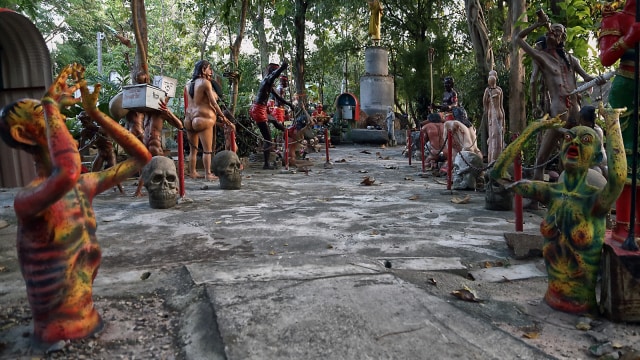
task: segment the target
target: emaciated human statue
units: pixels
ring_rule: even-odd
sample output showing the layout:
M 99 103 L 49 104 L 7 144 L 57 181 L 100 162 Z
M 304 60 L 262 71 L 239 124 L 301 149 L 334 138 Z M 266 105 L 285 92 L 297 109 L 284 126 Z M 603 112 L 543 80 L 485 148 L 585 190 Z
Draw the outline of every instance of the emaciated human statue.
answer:
M 488 144 L 487 159 L 488 163 L 495 161 L 504 148 L 505 113 L 503 106 L 503 91 L 497 84 L 497 71 L 490 70 L 488 80 L 488 86 L 485 90 L 483 98 L 484 113 L 488 123 L 488 133 L 487 146 Z
M 378 0 L 369 0 L 368 5 L 370 12 L 370 18 L 368 32 L 374 45 L 377 46 L 380 44 L 381 36 L 381 21 L 383 13 L 383 8 L 382 3 Z
M 210 180 L 216 179 L 211 170 L 211 160 L 213 152 L 214 129 L 218 118 L 235 131 L 235 125 L 227 119 L 218 104 L 218 96 L 214 90 L 211 83 L 211 79 L 213 74 L 210 63 L 206 60 L 199 60 L 195 65 L 191 80 L 187 85 L 187 92 L 189 97 L 188 106 L 185 112 L 184 126 L 187 131 L 188 138 L 190 146 L 189 167 L 188 175 L 193 178 L 201 177 L 196 170 L 198 145 L 202 141 L 203 153 L 202 160 L 205 172 L 205 179 Z
M 25 281 L 34 324 L 34 340 L 37 347 L 46 347 L 58 341 L 85 338 L 101 330 L 104 324 L 93 304 L 92 287 L 101 259 L 101 251 L 96 236 L 97 223 L 92 205 L 95 196 L 132 176 L 152 158 L 149 151 L 134 135 L 96 107 L 101 86 L 97 84 L 91 94 L 84 78 L 84 68 L 78 64 L 66 66 L 61 72 L 41 100 L 23 99 L 8 105 L 0 113 L 0 136 L 9 146 L 24 150 L 33 155 L 38 176 L 18 192 L 13 203 L 18 220 L 17 246 L 20 268 Z M 102 171 L 81 174 L 81 158 L 75 141 L 67 128 L 61 110 L 80 102 L 72 96 L 79 87 L 82 95 L 82 106 L 89 116 L 130 155 L 129 159 Z M 69 77 L 75 82 L 71 87 L 67 83 Z
M 433 113 L 428 115 L 427 119 L 421 123 L 421 129 L 427 149 L 428 152 L 425 160 L 427 164 L 427 169 L 432 170 L 437 168 L 441 153 L 445 150 L 444 131 L 444 124 L 442 119 L 439 114 Z
M 626 162 L 618 118 L 623 109 L 600 108 L 600 112 L 604 113 L 606 126 L 606 148 L 608 156 L 608 180 L 602 188 L 588 183 L 589 168 L 599 163 L 602 156 L 600 142 L 595 131 L 589 127 L 577 126 L 570 129 L 559 128 L 565 123 L 560 115 L 550 119 L 546 116 L 539 121 L 530 124 L 516 140 L 509 145 L 499 157 L 491 172 L 491 177 L 521 196 L 534 199 L 546 205 L 547 211 L 540 226 L 541 233 L 544 238 L 543 255 L 548 275 L 548 286 L 544 299 L 549 306 L 560 311 L 579 314 L 597 312 L 596 287 L 606 228 L 606 215 L 622 190 L 626 175 Z M 527 141 L 535 136 L 536 132 L 556 127 L 564 136 L 559 157 L 565 170 L 556 183 L 528 179 L 512 182 L 507 172 Z
M 560 24 L 550 24 L 545 14 L 539 11 L 538 21 L 520 32 L 516 37 L 516 42 L 535 62 L 550 97 L 549 114 L 552 118 L 559 115 L 565 123 L 564 128 L 570 128 L 576 125 L 579 117 L 580 102 L 576 94 L 570 94 L 577 86 L 576 74 L 580 75 L 586 82 L 596 78 L 586 73 L 577 58 L 564 51 L 564 44 L 567 35 L 565 27 Z M 549 158 L 553 150 L 563 135 L 553 128 L 543 134 L 536 160 L 536 166 L 533 179 L 542 181 L 544 174 L 544 164 Z M 534 30 L 541 27 L 547 27 L 545 46 L 533 47 L 527 43 L 526 36 Z
M 144 112 L 144 131 L 143 142 L 153 156 L 164 156 L 164 150 L 162 142 L 162 133 L 165 121 L 172 126 L 181 131 L 183 130 L 183 126 L 182 121 L 175 116 L 167 106 L 169 99 L 168 97 L 159 101 L 159 110 L 150 110 Z M 138 185 L 134 196 L 138 197 L 142 196 L 141 190 L 144 183 L 144 177 L 141 176 L 138 181 Z
M 636 0 L 627 0 L 622 11 L 614 11 L 608 7 L 603 8 L 603 17 L 599 34 L 599 57 L 603 66 L 610 66 L 620 60 L 615 76 L 612 82 L 608 100 L 611 107 L 626 107 L 630 111 L 620 116 L 620 123 L 628 165 L 632 167 L 633 145 L 634 132 L 633 127 L 633 112 L 635 87 L 634 74 L 635 45 L 640 41 L 640 23 L 635 21 L 636 5 Z M 627 171 L 627 180 L 622 193 L 616 203 L 616 223 L 611 236 L 617 240 L 623 242 L 627 239 L 630 226 L 631 203 L 632 193 L 631 184 L 632 170 L 630 167 Z M 635 214 L 636 214 L 634 232 L 637 240 L 640 228 L 640 189 L 636 189 Z M 637 244 L 627 243 L 625 247 L 629 247 L 629 250 L 637 250 Z
M 274 119 L 272 122 L 268 117 L 268 108 L 267 104 L 271 95 L 281 102 L 293 107 L 294 106 L 280 96 L 273 88 L 275 80 L 288 68 L 288 64 L 285 59 L 281 65 L 272 63 L 268 65 L 267 74 L 261 82 L 257 93 L 249 112 L 250 118 L 255 121 L 263 138 L 263 146 L 264 164 L 263 169 L 274 169 L 270 164 L 270 153 L 273 146 L 271 134 L 268 124 L 271 121 L 280 131 L 285 131 L 285 127 Z

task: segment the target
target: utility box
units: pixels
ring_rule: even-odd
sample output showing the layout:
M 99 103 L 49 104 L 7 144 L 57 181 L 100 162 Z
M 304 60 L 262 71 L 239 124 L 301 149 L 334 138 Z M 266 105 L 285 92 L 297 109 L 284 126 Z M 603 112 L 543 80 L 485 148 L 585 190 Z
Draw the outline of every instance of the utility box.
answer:
M 175 97 L 176 90 L 178 81 L 176 79 L 164 76 L 154 76 L 153 85 L 165 91 L 168 97 L 172 98 Z
M 165 91 L 155 86 L 147 84 L 137 84 L 123 87 L 123 93 L 122 108 L 129 109 L 140 111 L 151 110 L 159 110 L 159 101 L 165 99 L 166 95 Z

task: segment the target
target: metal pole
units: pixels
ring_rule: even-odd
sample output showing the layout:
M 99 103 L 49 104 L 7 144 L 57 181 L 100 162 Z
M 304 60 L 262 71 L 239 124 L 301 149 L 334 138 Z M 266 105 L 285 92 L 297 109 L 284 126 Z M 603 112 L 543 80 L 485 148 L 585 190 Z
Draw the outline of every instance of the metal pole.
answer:
M 97 59 L 98 63 L 97 65 L 99 74 L 102 75 L 102 48 L 101 41 L 105 38 L 105 34 L 101 32 L 97 32 Z

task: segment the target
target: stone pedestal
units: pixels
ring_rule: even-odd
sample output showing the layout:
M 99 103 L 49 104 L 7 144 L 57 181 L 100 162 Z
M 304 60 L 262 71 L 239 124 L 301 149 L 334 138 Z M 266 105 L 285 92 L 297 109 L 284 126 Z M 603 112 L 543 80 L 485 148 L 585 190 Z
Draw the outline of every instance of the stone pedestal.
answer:
M 603 249 L 603 260 L 600 309 L 604 316 L 613 321 L 622 322 L 640 322 L 640 252 L 635 252 L 627 251 L 621 248 L 621 243 L 611 238 L 610 232 L 607 232 Z

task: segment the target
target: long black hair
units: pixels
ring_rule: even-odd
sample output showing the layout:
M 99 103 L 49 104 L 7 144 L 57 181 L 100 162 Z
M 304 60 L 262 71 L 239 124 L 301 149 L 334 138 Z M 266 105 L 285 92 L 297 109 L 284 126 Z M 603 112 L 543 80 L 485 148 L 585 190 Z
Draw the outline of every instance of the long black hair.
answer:
M 196 62 L 194 69 L 189 87 L 189 93 L 192 99 L 194 97 L 195 87 L 195 80 L 201 77 L 202 75 L 203 69 L 204 69 L 211 65 L 208 61 L 203 59 Z

